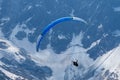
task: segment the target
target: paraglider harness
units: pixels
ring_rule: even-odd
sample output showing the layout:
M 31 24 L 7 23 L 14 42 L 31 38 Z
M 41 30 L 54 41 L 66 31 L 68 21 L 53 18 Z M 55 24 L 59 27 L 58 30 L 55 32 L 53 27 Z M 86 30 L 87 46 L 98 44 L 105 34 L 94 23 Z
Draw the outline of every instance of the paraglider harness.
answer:
M 72 61 L 74 66 L 78 67 L 78 60 L 74 61 Z

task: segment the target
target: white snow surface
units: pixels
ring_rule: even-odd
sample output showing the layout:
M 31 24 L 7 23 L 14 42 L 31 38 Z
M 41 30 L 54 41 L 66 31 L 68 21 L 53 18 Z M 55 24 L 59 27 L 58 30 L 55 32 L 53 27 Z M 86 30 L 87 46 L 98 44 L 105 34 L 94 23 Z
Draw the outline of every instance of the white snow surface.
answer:
M 103 79 L 102 80 L 108 80 L 109 77 L 110 79 L 109 75 L 110 77 L 110 74 L 111 73 L 111 78 L 113 78 L 113 80 L 120 80 L 120 63 L 119 58 L 120 60 L 120 53 L 119 55 L 120 49 L 120 44 L 119 46 L 113 49 L 102 56 L 98 58 L 97 59 L 94 63 L 94 70 L 95 68 L 97 73 L 95 74 L 100 76 L 96 77 L 95 75 L 88 80 L 97 80 L 95 79 L 99 80 L 100 79 L 101 80 L 100 78 L 103 76 Z M 108 73 L 106 77 L 105 77 L 104 73 L 105 75 L 105 71 L 106 71 L 109 70 L 110 73 L 109 73 Z M 112 76 L 112 72 L 113 73 L 117 74 L 117 78 L 116 75 L 113 74 Z M 102 72 L 103 67 L 104 69 Z
M 11 36 L 10 34 L 10 39 L 13 43 L 14 41 L 14 44 L 21 48 L 23 48 L 29 53 L 35 53 L 36 51 L 35 47 L 36 49 L 35 45 L 37 44 L 33 43 L 32 43 L 28 41 L 28 36 L 30 32 L 31 34 L 34 33 L 35 29 L 31 30 L 30 30 L 27 28 L 25 27 L 27 27 L 25 24 L 20 24 L 22 25 L 18 24 L 13 30 Z M 20 31 L 22 31 L 26 32 L 27 36 L 27 37 L 22 40 L 18 40 L 15 36 L 17 33 L 18 32 Z M 26 28 L 25 30 L 24 28 L 25 28 Z
M 82 39 L 84 34 L 81 32 L 80 33 L 80 34 L 76 36 L 73 34 L 73 37 L 71 43 L 70 41 L 70 46 L 76 46 L 74 45 L 83 46 L 81 42 Z
M 119 55 L 120 49 L 120 44 L 118 47 L 113 49 L 102 56 L 97 59 L 95 63 L 96 63 L 96 67 L 103 68 L 107 69 L 105 70 L 110 70 L 112 72 L 116 71 L 115 70 L 119 72 L 120 72 L 120 63 L 119 58 L 120 60 L 120 53 Z M 113 65 L 114 65 L 114 66 L 113 67 Z
M 92 43 L 88 49 L 86 50 L 89 50 L 94 47 L 100 43 L 101 39 L 98 40 Z

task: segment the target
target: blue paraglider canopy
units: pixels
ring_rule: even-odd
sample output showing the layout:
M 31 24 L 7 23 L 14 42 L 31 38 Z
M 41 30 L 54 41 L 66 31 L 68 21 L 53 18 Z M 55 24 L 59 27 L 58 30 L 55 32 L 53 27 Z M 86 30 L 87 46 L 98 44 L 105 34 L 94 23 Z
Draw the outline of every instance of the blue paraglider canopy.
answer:
M 61 18 L 60 18 L 54 21 L 47 25 L 40 35 L 39 35 L 36 46 L 36 50 L 38 53 L 40 45 L 40 44 L 45 34 L 53 27 L 59 23 L 67 21 L 77 21 L 82 22 L 86 24 L 88 23 L 83 19 L 76 17 L 63 17 Z

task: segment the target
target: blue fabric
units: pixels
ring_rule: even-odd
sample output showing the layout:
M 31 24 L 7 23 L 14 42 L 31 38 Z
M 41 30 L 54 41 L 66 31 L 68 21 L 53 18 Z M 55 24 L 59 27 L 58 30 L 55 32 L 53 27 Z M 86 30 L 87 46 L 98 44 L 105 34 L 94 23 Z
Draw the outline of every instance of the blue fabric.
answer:
M 46 27 L 41 34 L 41 35 L 45 35 L 49 30 L 57 24 L 65 21 L 73 20 L 73 18 L 71 17 L 65 17 L 58 19 L 52 22 L 47 26 Z
M 42 37 L 38 38 L 38 41 L 36 46 L 36 50 L 38 53 L 40 45 L 40 44 L 45 34 L 53 27 L 59 23 L 66 21 L 72 21 L 70 20 L 79 21 L 81 20 L 74 20 L 73 17 L 62 17 L 64 18 L 60 18 L 54 21 L 47 25 L 41 34 L 41 36 Z

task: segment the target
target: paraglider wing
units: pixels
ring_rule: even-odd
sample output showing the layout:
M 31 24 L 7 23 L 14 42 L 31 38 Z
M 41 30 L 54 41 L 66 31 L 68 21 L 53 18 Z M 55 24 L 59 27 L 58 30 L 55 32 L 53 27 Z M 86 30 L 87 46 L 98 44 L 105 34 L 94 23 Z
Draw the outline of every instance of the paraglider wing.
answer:
M 40 44 L 45 34 L 53 27 L 57 24 L 65 21 L 71 21 L 71 20 L 75 21 L 79 21 L 85 23 L 86 24 L 88 23 L 84 20 L 80 18 L 76 17 L 62 17 L 64 18 L 60 18 L 52 22 L 48 25 L 47 25 L 38 38 L 36 48 L 37 53 L 39 50 Z

